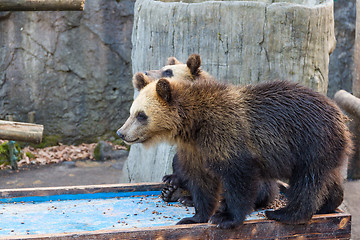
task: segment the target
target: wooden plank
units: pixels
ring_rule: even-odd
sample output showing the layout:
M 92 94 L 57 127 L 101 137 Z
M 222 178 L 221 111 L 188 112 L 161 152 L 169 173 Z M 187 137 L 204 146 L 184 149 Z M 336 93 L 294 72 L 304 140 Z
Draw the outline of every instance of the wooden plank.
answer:
M 76 239 L 99 239 L 103 240 L 108 239 L 177 239 L 198 240 L 202 239 L 207 240 L 230 239 L 350 239 L 351 223 L 351 216 L 342 212 L 337 214 L 319 215 L 314 216 L 309 225 L 289 225 L 283 224 L 270 220 L 254 220 L 246 221 L 240 228 L 229 230 L 222 230 L 211 224 L 176 225 L 172 226 L 148 228 L 135 228 L 124 230 L 108 230 L 92 231 L 73 233 L 47 234 L 32 236 L 19 236 L 9 237 L 6 239 Z
M 8 189 L 0 189 L 0 198 L 13 198 L 18 197 L 41 196 L 47 196 L 67 194 L 88 194 L 95 193 L 122 192 L 126 192 L 149 191 L 159 191 L 163 188 L 164 184 L 162 183 L 134 183 L 130 184 L 110 184 L 96 185 L 74 186 L 52 187 L 30 188 Z
M 39 143 L 42 141 L 43 129 L 44 129 L 43 125 L 26 123 L 0 120 L 0 139 L 9 140 L 10 140 Z
M 309 223 L 305 225 L 289 225 L 266 219 L 246 220 L 243 225 L 236 229 L 230 230 L 222 230 L 211 224 L 177 225 L 170 226 L 152 227 L 106 230 L 87 231 L 68 233 L 43 234 L 16 236 L 7 236 L 1 239 L 211 239 L 295 239 L 350 239 L 351 229 L 351 216 L 347 213 L 339 211 L 338 213 L 331 214 L 315 215 Z M 62 187 L 44 188 L 12 189 L 0 190 L 0 197 L 6 197 L 46 196 L 48 195 L 69 194 L 99 193 L 102 192 L 118 192 L 157 191 L 164 187 L 162 183 L 140 183 L 135 184 L 118 184 L 83 186 Z
M 84 9 L 85 0 L 0 0 L 0 11 L 83 11 Z

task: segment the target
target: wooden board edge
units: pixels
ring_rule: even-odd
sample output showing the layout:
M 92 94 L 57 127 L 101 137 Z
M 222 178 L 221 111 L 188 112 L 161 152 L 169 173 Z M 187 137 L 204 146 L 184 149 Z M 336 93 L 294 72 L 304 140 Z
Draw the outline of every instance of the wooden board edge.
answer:
M 179 225 L 160 227 L 136 228 L 117 230 L 104 230 L 69 233 L 14 236 L 7 237 L 6 239 L 49 239 L 53 240 L 58 239 L 101 239 L 99 240 L 117 239 L 198 239 L 214 240 L 221 239 L 269 239 L 267 238 L 285 239 L 350 239 L 351 233 L 351 216 L 348 214 L 329 214 L 332 216 L 318 215 L 307 225 L 291 225 L 283 224 L 270 220 L 252 220 L 244 222 L 242 226 L 237 229 L 225 230 L 219 229 L 214 225 L 206 223 L 204 224 Z
M 159 191 L 163 188 L 164 184 L 162 183 L 128 183 L 126 184 L 110 184 L 94 185 L 72 186 L 51 187 L 29 188 L 7 189 L 0 189 L 0 198 L 28 197 L 31 196 L 47 196 L 69 194 L 87 194 L 103 192 L 105 193 L 112 192 L 125 192 L 148 191 Z

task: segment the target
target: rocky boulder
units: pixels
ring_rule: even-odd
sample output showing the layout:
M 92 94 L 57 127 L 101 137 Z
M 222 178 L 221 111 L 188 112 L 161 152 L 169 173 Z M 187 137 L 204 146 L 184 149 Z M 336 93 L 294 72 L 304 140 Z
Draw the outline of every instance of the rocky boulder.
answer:
M 133 95 L 133 89 L 131 83 L 131 35 L 133 23 L 133 16 L 134 0 L 109 1 L 105 0 L 87 0 L 84 12 L 0 12 L 0 119 L 5 119 L 7 115 L 12 115 L 15 121 L 27 121 L 29 111 L 35 111 L 35 122 L 45 125 L 45 134 L 52 135 L 59 135 L 71 142 L 89 139 L 115 131 L 126 120 Z

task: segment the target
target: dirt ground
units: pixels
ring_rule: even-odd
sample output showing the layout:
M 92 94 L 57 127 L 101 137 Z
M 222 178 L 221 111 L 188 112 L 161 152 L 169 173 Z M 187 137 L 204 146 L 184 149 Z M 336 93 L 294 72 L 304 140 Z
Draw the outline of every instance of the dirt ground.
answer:
M 33 166 L 22 168 L 18 171 L 8 170 L 0 170 L 0 189 L 43 187 L 71 186 L 82 185 L 94 185 L 103 184 L 118 183 L 122 171 L 121 171 L 124 161 L 108 160 L 110 161 L 96 161 L 89 160 L 85 161 L 64 162 L 57 164 L 49 164 L 41 166 Z
M 114 184 L 119 182 L 119 180 L 124 160 L 114 161 L 116 160 L 102 161 L 103 162 L 87 160 L 87 161 L 64 162 L 57 164 L 38 166 L 32 166 L 29 168 L 24 168 L 19 171 L 5 170 L 0 170 L 0 189 L 24 188 L 33 187 L 73 186 L 80 185 Z M 356 181 L 350 181 L 345 183 L 345 205 L 347 209 L 352 215 L 352 239 L 356 240 L 360 240 L 360 180 Z

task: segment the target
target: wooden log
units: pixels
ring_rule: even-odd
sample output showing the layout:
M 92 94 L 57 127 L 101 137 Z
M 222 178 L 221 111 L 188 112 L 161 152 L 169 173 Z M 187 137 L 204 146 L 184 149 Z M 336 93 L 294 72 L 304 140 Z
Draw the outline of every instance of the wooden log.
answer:
M 335 94 L 334 99 L 339 106 L 344 110 L 351 115 L 357 117 L 355 118 L 360 119 L 360 99 L 351 94 L 344 90 L 340 90 Z
M 9 140 L 10 140 L 39 143 L 42 141 L 43 129 L 43 125 L 26 123 L 7 121 L 0 120 L 0 139 Z
M 280 2 L 268 0 L 256 1 L 215 1 L 191 0 L 183 1 L 173 0 L 169 1 L 159 0 L 138 0 L 135 5 L 134 16 L 132 59 L 132 67 L 133 73 L 162 67 L 168 57 L 173 56 L 184 62 L 191 53 L 199 53 L 202 59 L 202 69 L 206 70 L 220 81 L 236 84 L 250 84 L 279 79 L 287 80 L 300 83 L 325 94 L 327 90 L 329 55 L 335 47 L 333 0 L 317 1 L 298 0 L 294 5 L 294 1 L 286 0 Z M 160 181 L 164 175 L 171 173 L 171 163 L 175 148 L 165 144 L 161 144 L 154 148 L 147 149 L 136 143 L 131 148 L 128 159 L 124 166 L 121 182 L 129 182 Z
M 85 0 L 0 0 L 0 11 L 83 11 L 84 9 Z
M 354 150 L 354 154 L 353 154 L 351 159 L 349 159 L 348 176 L 349 179 L 360 179 L 360 134 L 360 99 L 349 93 L 343 90 L 340 90 L 335 94 L 334 99 L 339 106 L 350 115 L 351 118 L 353 118 L 349 125 L 349 128 L 352 133 L 354 146 L 355 146 Z
M 15 198 L 20 197 L 43 196 L 47 196 L 67 194 L 75 195 L 78 194 L 90 194 L 102 192 L 104 193 L 131 192 L 154 191 L 161 191 L 164 186 L 164 183 L 152 183 L 143 183 L 121 184 L 108 184 L 94 185 L 72 186 L 50 187 L 27 188 L 7 189 L 0 189 L 0 198 Z
M 350 130 L 353 134 L 354 152 L 352 159 L 349 160 L 348 175 L 348 179 L 360 179 L 360 120 L 360 115 L 357 115 L 358 117 L 352 121 L 349 125 Z M 354 62 L 353 77 L 352 90 L 354 97 L 360 97 L 360 14 L 360 0 L 356 0 L 356 28 L 355 33 L 354 54 Z
M 354 58 L 354 65 L 353 74 L 352 91 L 354 96 L 359 97 L 360 97 L 360 14 L 360 0 L 356 0 L 356 26 L 355 33 L 354 52 L 353 54 Z

